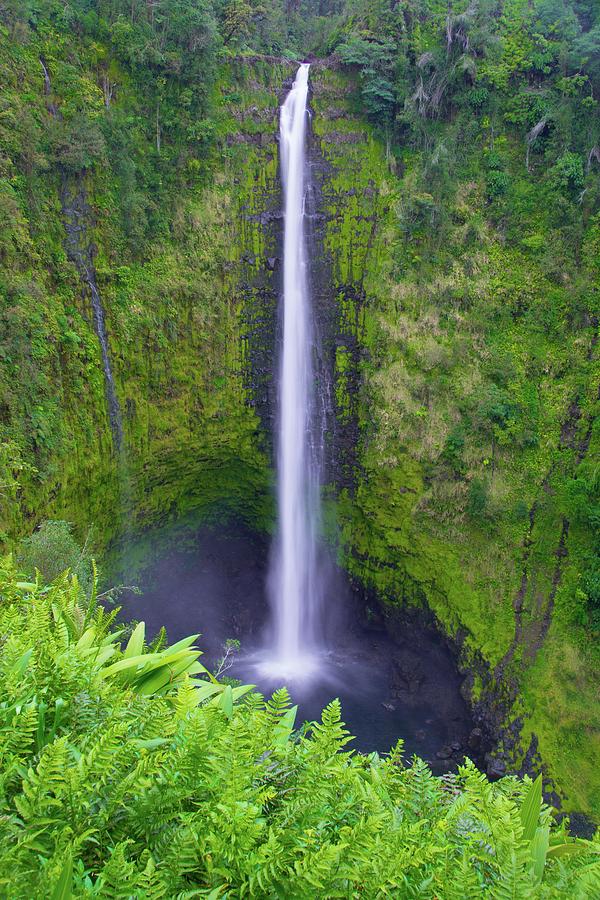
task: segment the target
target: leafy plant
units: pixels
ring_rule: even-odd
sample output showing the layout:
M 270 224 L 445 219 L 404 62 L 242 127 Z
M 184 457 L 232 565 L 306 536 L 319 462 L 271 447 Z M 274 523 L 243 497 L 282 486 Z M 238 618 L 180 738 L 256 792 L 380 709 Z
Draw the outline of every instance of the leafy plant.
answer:
M 571 839 L 542 802 L 540 778 L 524 785 L 512 777 L 492 785 L 469 761 L 453 776 L 436 779 L 421 760 L 403 761 L 401 741 L 386 758 L 352 752 L 338 700 L 327 705 L 320 720 L 294 732 L 297 712 L 284 688 L 267 700 L 247 686 L 222 685 L 199 664 L 193 636 L 157 653 L 145 648 L 143 623 L 137 625 L 124 647 L 111 615 L 93 600 L 84 608 L 75 578 L 63 577 L 52 585 L 21 584 L 10 560 L 3 560 L 0 573 L 0 888 L 4 896 L 39 898 L 221 896 L 349 897 L 413 896 L 450 898 L 581 896 L 600 879 L 599 843 Z
M 89 546 L 89 534 L 83 546 L 78 543 L 72 533 L 72 524 L 61 520 L 49 520 L 42 523 L 32 535 L 22 541 L 17 552 L 17 557 L 20 567 L 32 578 L 38 569 L 43 580 L 52 581 L 68 569 L 76 575 L 82 588 L 89 591 L 93 577 L 93 568 L 91 552 Z

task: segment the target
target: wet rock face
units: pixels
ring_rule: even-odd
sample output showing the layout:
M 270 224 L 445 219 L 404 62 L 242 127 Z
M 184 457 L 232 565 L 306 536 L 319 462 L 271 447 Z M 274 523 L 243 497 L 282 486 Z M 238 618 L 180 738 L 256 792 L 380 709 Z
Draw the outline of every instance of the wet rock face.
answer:
M 430 749 L 428 761 L 438 774 L 454 770 L 468 757 L 484 770 L 496 744 L 497 736 L 490 728 L 481 708 L 471 709 L 468 674 L 459 668 L 460 646 L 439 632 L 433 615 L 426 609 L 415 607 L 395 607 L 385 604 L 371 591 L 365 591 L 358 582 L 354 582 L 354 601 L 363 627 L 376 633 L 382 630 L 394 641 L 389 666 L 389 695 L 383 705 L 390 704 L 390 708 L 413 705 L 434 710 L 443 710 L 447 726 L 446 738 L 438 743 L 433 753 Z M 426 749 L 431 739 L 430 730 L 432 719 L 425 717 L 425 723 L 412 737 L 417 743 L 419 755 L 426 756 Z M 498 769 L 494 777 L 500 777 Z
M 507 771 L 507 767 L 505 761 L 499 757 L 492 754 L 486 754 L 485 760 L 486 762 L 486 771 L 489 778 L 496 779 L 503 777 Z
M 336 402 L 336 360 L 340 344 L 353 357 L 346 376 L 348 394 L 356 393 L 358 389 L 360 351 L 356 335 L 341 332 L 340 303 L 345 300 L 362 301 L 362 291 L 359 284 L 347 283 L 341 289 L 333 275 L 336 262 L 326 245 L 328 228 L 339 212 L 331 202 L 334 193 L 331 188 L 332 168 L 324 153 L 318 136 L 309 127 L 308 136 L 306 186 L 306 227 L 307 253 L 315 326 L 314 366 L 317 391 L 318 413 L 322 419 L 324 470 L 322 480 L 339 488 L 352 486 L 359 436 L 355 415 L 340 417 Z M 241 134 L 234 136 L 237 142 L 249 142 L 260 148 L 267 165 L 250 196 L 250 202 L 240 211 L 243 221 L 242 236 L 247 242 L 241 253 L 242 266 L 240 284 L 243 297 L 244 328 L 248 351 L 246 376 L 250 404 L 254 406 L 261 420 L 263 440 L 273 454 L 273 437 L 277 411 L 277 375 L 281 341 L 281 320 L 280 299 L 282 288 L 283 226 L 282 194 L 278 160 L 278 136 L 275 123 L 273 127 L 258 134 Z M 283 101 L 293 81 L 293 77 L 285 80 L 279 100 Z
M 83 290 L 89 295 L 92 311 L 93 325 L 100 345 L 108 415 L 113 441 L 114 450 L 119 454 L 122 450 L 123 438 L 123 425 L 120 405 L 116 392 L 112 368 L 108 334 L 106 329 L 104 305 L 98 288 L 94 261 L 98 253 L 98 248 L 89 235 L 93 220 L 92 212 L 82 183 L 78 178 L 73 187 L 68 184 L 66 177 L 63 177 L 60 195 L 67 256 L 76 267 L 81 278 Z
M 468 742 L 468 748 L 474 753 L 479 753 L 483 742 L 483 732 L 481 728 L 475 726 L 471 731 L 469 735 Z
M 259 141 L 260 155 L 263 162 L 262 171 L 250 189 L 247 202 L 240 210 L 242 248 L 240 258 L 240 286 L 245 352 L 244 378 L 249 404 L 255 408 L 261 423 L 261 438 L 266 447 L 272 448 L 273 427 L 276 408 L 276 381 L 273 375 L 277 370 L 276 338 L 279 294 L 281 289 L 281 268 L 278 264 L 283 252 L 283 214 L 281 208 L 281 187 L 278 172 L 278 145 L 275 132 L 270 132 L 268 141 Z
M 323 481 L 340 486 L 341 464 L 339 442 L 339 423 L 336 416 L 334 392 L 337 341 L 339 329 L 339 314 L 338 301 L 333 280 L 332 261 L 325 248 L 327 224 L 332 211 L 327 209 L 326 198 L 326 186 L 331 174 L 331 168 L 322 153 L 319 143 L 311 129 L 309 129 L 307 196 L 307 237 L 309 276 L 312 293 L 313 311 L 316 329 L 314 366 L 324 438 L 324 464 Z
M 407 694 L 416 694 L 423 682 L 425 676 L 421 669 L 421 663 L 419 659 L 416 655 L 409 652 L 404 652 L 401 659 L 396 659 L 393 663 L 391 683 L 392 696 L 397 697 Z
M 364 273 L 359 265 L 339 276 L 345 266 L 340 258 L 352 250 L 331 238 L 341 230 L 341 223 L 347 215 L 347 207 L 353 204 L 351 188 L 341 192 L 337 183 L 338 171 L 327 152 L 328 136 L 318 129 L 319 117 L 327 118 L 328 112 L 320 106 L 314 112 L 309 133 L 308 161 L 310 177 L 307 199 L 308 217 L 307 227 L 311 250 L 309 260 L 314 312 L 318 333 L 315 366 L 324 419 L 325 469 L 322 480 L 332 486 L 336 493 L 346 488 L 351 495 L 354 491 L 360 440 L 357 409 L 360 386 L 362 353 L 356 315 L 366 300 L 363 285 Z M 322 92 L 322 84 L 316 79 L 311 91 L 311 104 Z M 341 109 L 335 109 L 335 117 L 346 115 Z M 354 310 L 348 322 L 348 309 Z

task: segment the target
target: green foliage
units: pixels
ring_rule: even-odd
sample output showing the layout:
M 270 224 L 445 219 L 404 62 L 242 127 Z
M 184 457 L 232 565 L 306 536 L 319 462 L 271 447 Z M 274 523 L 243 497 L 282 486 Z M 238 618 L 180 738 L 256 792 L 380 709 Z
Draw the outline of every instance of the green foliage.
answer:
M 93 565 L 91 553 L 87 539 L 84 546 L 80 546 L 73 535 L 71 524 L 64 521 L 44 521 L 31 536 L 23 540 L 17 552 L 18 565 L 28 576 L 33 577 L 37 570 L 45 582 L 53 581 L 67 569 L 76 576 L 83 589 L 89 592 L 93 579 Z
M 387 121 L 393 113 L 395 98 L 393 80 L 394 58 L 395 45 L 389 41 L 367 40 L 353 34 L 349 41 L 337 46 L 336 51 L 344 63 L 360 67 L 362 85 L 361 94 L 367 112 L 376 120 Z
M 487 483 L 482 479 L 476 478 L 470 483 L 467 504 L 467 511 L 469 515 L 475 518 L 483 518 L 487 510 L 489 499 L 489 493 Z
M 49 136 L 50 145 L 57 164 L 66 172 L 70 174 L 78 174 L 88 170 L 105 158 L 106 146 L 101 130 L 96 123 L 85 116 L 78 116 L 72 118 L 68 123 L 56 122 L 54 127 Z
M 577 195 L 584 188 L 585 180 L 583 162 L 580 156 L 571 152 L 566 152 L 557 161 L 552 171 L 552 175 L 553 181 L 557 188 L 568 195 Z
M 148 691 L 134 672 L 153 665 L 155 654 L 144 648 L 143 625 L 136 628 L 125 647 L 101 606 L 81 607 L 77 583 L 64 577 L 52 585 L 24 589 L 9 562 L 3 561 L 0 577 L 0 814 L 0 883 L 3 896 L 36 898 L 101 897 L 250 896 L 320 897 L 443 896 L 447 898 L 580 896 L 599 876 L 598 843 L 570 839 L 542 802 L 540 780 L 523 784 L 511 777 L 492 786 L 469 762 L 454 776 L 435 778 L 421 760 L 403 761 L 401 743 L 385 758 L 352 753 L 337 700 L 325 708 L 320 722 L 294 733 L 295 710 L 284 688 L 266 700 L 246 687 L 235 689 L 212 681 L 188 659 L 186 672 L 163 687 Z M 171 663 L 177 647 L 162 652 Z
M 489 172 L 487 179 L 487 193 L 490 199 L 494 199 L 507 193 L 510 182 L 508 174 L 505 172 L 494 169 Z
M 93 521 L 104 544 L 119 527 L 122 505 L 131 507 L 135 527 L 192 511 L 203 517 L 235 514 L 264 529 L 271 522 L 268 463 L 249 391 L 240 286 L 258 275 L 265 250 L 259 212 L 276 197 L 277 163 L 274 114 L 279 90 L 293 68 L 260 52 L 293 59 L 312 50 L 338 55 L 332 68 L 313 66 L 313 125 L 331 168 L 324 194 L 328 215 L 325 249 L 340 302 L 340 333 L 355 353 L 337 351 L 336 398 L 341 422 L 360 422 L 359 444 L 343 475 L 357 484 L 339 503 L 345 560 L 350 570 L 391 602 L 427 603 L 449 633 L 467 633 L 467 646 L 496 666 L 515 636 L 513 603 L 524 569 L 529 577 L 523 612 L 525 636 L 542 618 L 538 602 L 554 595 L 553 574 L 561 567 L 550 641 L 537 674 L 524 671 L 517 651 L 511 675 L 522 682 L 526 722 L 535 720 L 542 753 L 571 807 L 597 811 L 598 774 L 586 765 L 599 730 L 582 724 L 597 707 L 594 654 L 598 645 L 597 498 L 581 454 L 598 405 L 593 333 L 598 314 L 600 21 L 597 4 L 575 0 L 455 0 L 410 0 L 400 3 L 330 0 L 219 2 L 205 0 L 5 1 L 0 8 L 0 417 L 3 540 L 15 541 L 29 522 L 66 517 L 80 536 Z M 65 256 L 62 204 L 80 195 L 85 205 L 85 248 L 93 256 L 104 307 L 117 392 L 123 411 L 128 482 L 112 456 L 99 349 L 78 273 Z M 115 851 L 105 882 L 118 894 L 120 868 L 133 871 L 124 838 Z M 149 895 L 160 891 L 163 877 L 152 857 L 140 857 L 141 878 Z M 57 884 L 70 865 L 67 839 L 50 865 Z M 76 553 L 55 528 L 56 556 L 76 564 Z M 475 894 L 478 879 L 465 856 L 455 867 Z M 219 697 L 225 716 L 234 713 L 232 686 Z M 503 889 L 519 891 L 516 870 L 510 870 Z M 558 553 L 563 514 L 571 527 Z M 48 573 L 58 573 L 41 545 Z M 599 447 L 592 433 L 589 459 Z M 543 856 L 543 833 L 534 853 Z
M 590 475 L 598 454 L 598 237 L 600 126 L 597 107 L 600 85 L 597 49 L 600 7 L 576 0 L 387 3 L 353 2 L 337 35 L 336 52 L 347 73 L 348 101 L 317 96 L 320 112 L 345 103 L 346 127 L 373 144 L 360 157 L 353 146 L 328 146 L 328 159 L 338 174 L 329 196 L 332 218 L 330 242 L 339 294 L 358 298 L 340 310 L 340 330 L 349 329 L 359 346 L 361 385 L 359 400 L 343 401 L 358 416 L 360 439 L 353 470 L 359 485 L 340 500 L 345 565 L 389 603 L 427 605 L 450 634 L 467 634 L 466 666 L 471 652 L 484 655 L 493 671 L 515 641 L 520 646 L 510 656 L 511 679 L 522 688 L 517 713 L 525 722 L 522 746 L 516 747 L 510 764 L 520 765 L 532 732 L 566 806 L 597 816 L 600 782 L 592 765 L 600 739 L 598 723 L 597 502 Z M 361 94 L 375 67 L 378 46 L 392 47 L 393 65 L 378 69 L 388 79 L 394 104 L 377 115 Z M 361 108 L 382 134 L 378 144 L 357 120 Z M 362 195 L 369 173 L 379 204 Z M 375 222 L 368 237 L 360 231 L 363 219 Z
M 589 542 L 581 554 L 579 560 L 579 577 L 572 589 L 571 606 L 570 614 L 577 623 L 585 627 L 587 633 L 592 632 L 595 637 L 600 636 L 600 466 L 591 462 L 581 466 L 577 476 L 566 481 L 563 487 L 565 507 L 572 521 L 589 536 Z
M 203 3 L 64 4 L 49 2 L 1 7 L 0 72 L 3 112 L 0 123 L 0 442 L 10 450 L 2 477 L 7 495 L 0 497 L 2 538 L 9 546 L 41 519 L 68 519 L 79 538 L 93 522 L 99 547 L 105 545 L 120 527 L 124 496 L 134 517 L 149 523 L 171 511 L 202 507 L 207 515 L 225 515 L 240 505 L 266 523 L 270 514 L 267 461 L 257 441 L 257 417 L 247 401 L 245 368 L 240 365 L 241 327 L 239 288 L 246 251 L 255 253 L 260 227 L 243 225 L 237 209 L 254 202 L 255 185 L 276 178 L 271 149 L 228 148 L 228 137 L 242 128 L 236 116 L 256 100 L 243 84 L 247 74 L 225 65 L 216 86 L 218 39 L 210 9 Z M 112 369 L 123 418 L 127 467 L 115 465 L 106 406 L 101 355 L 91 313 L 89 293 L 66 253 L 65 206 L 77 208 L 75 236 L 84 258 L 93 258 L 104 311 Z M 256 78 L 265 84 L 284 79 L 283 70 L 257 68 Z M 235 107 L 220 94 L 242 87 Z M 130 29 L 127 49 L 117 39 L 121 28 Z M 260 98 L 261 112 L 273 101 L 267 90 Z M 216 146 L 224 159 L 216 171 Z M 249 465 L 242 473 L 240 455 Z

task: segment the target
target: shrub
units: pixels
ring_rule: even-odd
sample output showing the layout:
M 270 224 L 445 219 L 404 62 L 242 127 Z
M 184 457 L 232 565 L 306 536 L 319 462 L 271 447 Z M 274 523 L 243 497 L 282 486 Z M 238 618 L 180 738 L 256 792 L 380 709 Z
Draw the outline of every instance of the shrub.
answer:
M 470 106 L 475 110 L 479 111 L 488 104 L 490 95 L 489 90 L 483 86 L 477 87 L 470 90 L 468 94 L 468 101 Z
M 464 474 L 466 468 L 464 463 L 463 454 L 465 443 L 465 432 L 463 426 L 459 425 L 454 428 L 448 436 L 441 456 L 456 474 Z
M 81 547 L 72 534 L 72 524 L 59 520 L 49 520 L 42 523 L 33 535 L 23 540 L 18 551 L 18 559 L 20 567 L 26 575 L 33 577 L 37 569 L 45 581 L 52 581 L 68 569 L 77 576 L 81 585 L 84 590 L 91 588 L 93 566 L 91 555 L 87 546 Z
M 481 518 L 486 514 L 488 503 L 488 490 L 486 482 L 479 478 L 474 478 L 470 484 L 467 503 L 467 511 L 470 516 L 474 518 Z
M 500 154 L 494 150 L 489 150 L 485 155 L 485 160 L 487 167 L 490 171 L 495 170 L 502 170 L 504 166 L 502 158 Z
M 71 174 L 78 174 L 93 167 L 100 160 L 105 156 L 106 148 L 104 137 L 98 125 L 85 116 L 80 116 L 67 123 L 57 121 L 51 134 L 51 144 L 57 161 L 64 170 Z
M 600 631 L 600 556 L 597 554 L 589 554 L 585 560 L 586 568 L 582 575 L 580 585 L 580 589 L 586 604 L 590 625 L 594 631 Z
M 505 172 L 494 169 L 488 173 L 486 181 L 486 189 L 488 198 L 491 200 L 497 199 L 507 193 L 510 183 L 509 177 L 506 172 Z
M 584 188 L 585 180 L 583 161 L 580 155 L 572 152 L 566 152 L 559 159 L 551 171 L 551 179 L 553 184 L 561 193 L 572 196 L 577 194 Z

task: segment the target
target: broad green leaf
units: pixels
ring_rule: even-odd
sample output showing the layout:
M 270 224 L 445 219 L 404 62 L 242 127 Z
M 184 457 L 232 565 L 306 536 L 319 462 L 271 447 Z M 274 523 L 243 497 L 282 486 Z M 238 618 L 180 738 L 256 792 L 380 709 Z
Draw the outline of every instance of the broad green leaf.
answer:
M 96 629 L 93 625 L 87 629 L 79 639 L 75 646 L 78 651 L 85 650 L 89 649 L 93 644 L 94 640 L 96 636 Z
M 156 692 L 165 686 L 173 684 L 176 679 L 194 664 L 194 655 L 188 651 L 180 651 L 188 655 L 174 664 L 163 663 L 158 669 L 154 669 L 137 683 L 135 687 L 136 691 L 141 694 L 146 696 Z
M 187 676 L 192 676 L 200 674 L 206 674 L 205 668 L 199 662 L 194 661 L 190 664 L 187 660 L 183 660 L 179 665 L 168 667 L 171 673 L 169 680 L 154 692 L 163 695 L 170 690 L 173 685 L 181 683 L 181 676 L 185 674 Z
M 124 658 L 130 658 L 138 656 L 142 654 L 143 650 L 145 635 L 145 622 L 139 622 L 130 637 L 124 652 Z
M 72 896 L 73 865 L 71 852 L 69 852 L 58 881 L 51 895 L 51 900 L 69 900 Z
M 541 810 L 542 798 L 542 777 L 540 773 L 530 786 L 528 791 L 523 800 L 520 812 L 523 829 L 523 836 L 526 841 L 531 842 L 535 835 Z
M 110 645 L 115 646 L 120 639 L 124 632 L 124 629 L 120 629 L 115 632 L 111 632 L 100 642 L 100 646 L 102 647 Z
M 198 683 L 198 687 L 196 689 L 196 693 L 197 703 L 199 704 L 218 693 L 222 692 L 224 685 L 212 683 Z
M 116 649 L 112 644 L 107 646 L 101 647 L 94 659 L 95 668 L 100 668 L 111 658 L 115 655 Z M 96 647 L 91 647 L 89 651 L 85 651 L 83 655 L 92 655 L 95 651 Z
M 136 669 L 143 669 L 151 663 L 156 662 L 161 665 L 160 654 L 144 654 L 125 659 L 121 658 L 116 662 L 104 669 L 100 674 L 102 678 L 108 678 L 114 675 L 126 672 L 135 674 Z
M 547 853 L 547 857 L 558 858 L 569 855 L 575 855 L 590 852 L 590 844 L 584 841 L 575 840 L 571 842 L 554 845 L 549 847 Z
M 159 661 L 161 665 L 173 665 L 183 658 L 197 660 L 201 653 L 201 651 L 192 648 L 190 649 L 181 649 L 176 652 L 173 651 L 171 647 L 166 650 L 161 651 L 158 655 Z
M 18 659 L 16 663 L 12 666 L 11 671 L 18 676 L 23 675 L 27 668 L 31 660 L 33 653 L 33 648 L 30 648 Z
M 253 690 L 256 686 L 252 684 L 247 685 L 241 685 L 237 686 L 232 689 L 232 694 L 234 702 L 236 702 L 244 696 Z
M 283 748 L 288 741 L 294 727 L 298 706 L 296 705 L 287 710 L 279 719 L 276 723 L 273 730 L 273 746 Z
M 233 697 L 231 685 L 227 685 L 219 698 L 218 705 L 225 713 L 228 718 L 231 718 L 233 714 Z
M 179 650 L 185 649 L 193 645 L 200 635 L 199 634 L 195 634 L 185 638 L 166 648 L 165 652 L 171 653 L 181 651 Z M 200 650 L 198 655 L 202 655 Z
M 537 828 L 533 839 L 531 843 L 531 853 L 533 860 L 533 868 L 535 876 L 538 881 L 542 880 L 545 865 L 549 842 L 549 826 Z
M 206 670 L 203 665 L 196 660 L 196 661 L 190 664 L 185 659 L 182 663 L 170 667 L 172 673 L 171 682 L 181 681 L 181 675 L 185 674 L 190 676 L 195 675 L 206 675 Z M 155 693 L 163 694 L 170 688 L 170 684 L 160 689 Z

